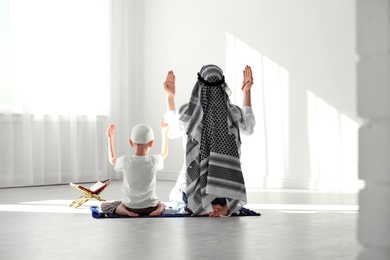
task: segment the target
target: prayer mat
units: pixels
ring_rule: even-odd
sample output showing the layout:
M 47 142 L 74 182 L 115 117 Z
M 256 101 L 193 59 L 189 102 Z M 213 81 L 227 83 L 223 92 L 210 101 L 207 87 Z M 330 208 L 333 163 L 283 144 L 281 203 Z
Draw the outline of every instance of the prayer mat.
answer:
M 137 217 L 124 216 L 120 216 L 115 214 L 109 213 L 102 213 L 99 208 L 98 206 L 91 206 L 90 209 L 92 213 L 92 217 L 97 219 L 100 218 L 147 218 L 176 217 L 193 217 L 191 213 L 185 212 L 180 212 L 168 207 L 166 207 L 164 212 L 161 215 L 157 216 L 141 215 Z M 243 207 L 243 208 L 240 209 L 238 214 L 233 214 L 230 216 L 261 216 L 261 214 Z M 206 216 L 193 216 L 196 217 L 208 217 Z

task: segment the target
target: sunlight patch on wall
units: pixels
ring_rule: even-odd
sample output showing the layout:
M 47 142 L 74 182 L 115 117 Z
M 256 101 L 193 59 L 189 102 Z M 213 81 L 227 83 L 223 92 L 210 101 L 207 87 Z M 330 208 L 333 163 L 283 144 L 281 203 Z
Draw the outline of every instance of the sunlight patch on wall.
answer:
M 288 99 L 289 91 L 288 86 L 289 80 L 289 76 L 287 71 L 276 63 L 266 57 L 263 57 L 263 71 L 264 111 L 266 120 L 265 125 L 267 136 L 268 169 L 269 176 L 273 178 L 285 176 L 288 170 L 289 134 Z
M 226 67 L 225 71 L 227 82 L 234 82 L 234 85 L 230 85 L 232 90 L 231 101 L 240 106 L 242 105 L 242 94 L 241 89 L 243 78 L 242 72 L 246 65 L 250 65 L 252 69 L 254 79 L 254 83 L 251 94 L 252 100 L 252 106 L 256 119 L 255 133 L 251 136 L 242 136 L 242 167 L 247 185 L 247 187 L 282 187 L 282 179 L 286 174 L 288 170 L 289 146 L 289 116 L 288 112 L 289 100 L 289 72 L 278 64 L 262 54 L 232 34 L 226 33 Z
M 334 107 L 308 90 L 307 97 L 308 125 L 310 158 L 311 174 L 311 189 L 347 189 L 356 187 L 356 182 L 358 170 L 358 132 L 359 124 L 347 116 L 341 113 Z

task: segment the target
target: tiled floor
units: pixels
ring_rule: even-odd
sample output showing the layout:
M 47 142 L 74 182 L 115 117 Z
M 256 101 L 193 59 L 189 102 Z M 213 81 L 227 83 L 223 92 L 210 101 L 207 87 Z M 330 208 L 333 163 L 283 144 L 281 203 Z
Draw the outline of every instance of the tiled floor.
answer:
M 261 217 L 197 218 L 93 219 L 88 207 L 99 204 L 97 200 L 92 200 L 78 209 L 67 207 L 71 201 L 82 194 L 68 185 L 0 189 L 0 259 L 225 259 L 298 259 L 302 260 L 333 259 L 356 259 L 360 248 L 356 238 L 357 206 L 357 193 L 320 192 L 303 190 L 248 190 L 248 207 L 261 213 Z M 101 195 L 107 199 L 119 199 L 121 182 L 115 180 Z M 158 192 L 161 200 L 167 201 L 169 192 L 174 182 L 158 181 Z

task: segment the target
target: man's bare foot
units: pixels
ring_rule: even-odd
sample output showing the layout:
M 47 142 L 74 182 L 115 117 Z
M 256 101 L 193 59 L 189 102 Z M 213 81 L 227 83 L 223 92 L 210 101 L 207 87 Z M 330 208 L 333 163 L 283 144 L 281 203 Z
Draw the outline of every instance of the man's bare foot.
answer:
M 218 204 L 214 204 L 216 205 L 212 205 L 213 207 L 214 212 L 209 213 L 209 217 L 216 217 L 227 216 L 229 214 L 228 210 L 227 205 L 222 206 Z
M 149 216 L 158 216 L 162 214 L 160 213 L 163 213 L 165 209 L 165 207 L 163 203 L 159 201 L 157 205 L 157 209 L 150 213 Z
M 219 204 L 212 204 L 212 207 L 214 212 L 222 210 L 224 208 Z
M 124 204 L 122 203 L 116 208 L 115 213 L 115 214 L 123 216 L 138 217 L 139 215 L 133 212 L 127 210 Z

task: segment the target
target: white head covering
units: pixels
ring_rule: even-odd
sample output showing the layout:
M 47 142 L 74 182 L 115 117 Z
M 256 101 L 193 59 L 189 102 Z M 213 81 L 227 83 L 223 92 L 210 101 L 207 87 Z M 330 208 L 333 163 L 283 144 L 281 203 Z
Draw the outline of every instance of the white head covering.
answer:
M 145 124 L 139 124 L 135 126 L 134 126 L 132 130 L 131 136 L 131 140 L 136 144 L 146 144 L 153 140 L 154 138 L 154 134 L 152 129 L 149 125 Z

